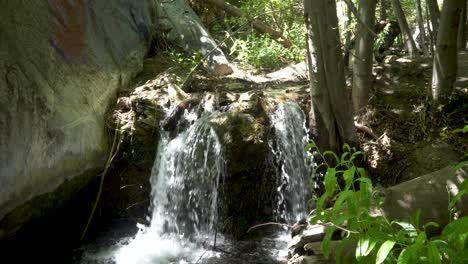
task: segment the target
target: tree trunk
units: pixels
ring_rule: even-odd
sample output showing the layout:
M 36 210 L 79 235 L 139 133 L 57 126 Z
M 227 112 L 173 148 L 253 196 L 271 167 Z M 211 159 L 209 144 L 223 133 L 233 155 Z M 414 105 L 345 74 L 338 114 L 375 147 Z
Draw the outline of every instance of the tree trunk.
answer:
M 311 132 L 319 147 L 323 150 L 329 149 L 338 150 L 339 146 L 345 142 L 352 144 L 357 144 L 357 138 L 353 118 L 352 109 L 345 87 L 344 65 L 342 56 L 335 0 L 304 0 L 304 6 L 308 36 L 307 36 L 309 51 L 307 55 L 310 74 L 310 82 L 312 102 L 310 117 Z
M 373 47 L 374 40 L 374 36 L 367 30 L 365 26 L 358 24 L 357 27 L 357 34 L 355 44 L 355 56 L 353 70 L 353 87 L 352 94 L 354 109 L 355 113 L 367 105 L 369 97 L 369 91 L 372 84 Z M 367 27 L 372 27 L 375 23 L 375 11 L 377 0 L 361 0 L 359 3 L 359 9 L 358 11 L 360 19 L 364 22 Z
M 458 33 L 457 42 L 458 40 L 458 45 L 457 45 L 459 50 L 465 50 L 466 48 L 466 34 L 467 14 L 467 2 L 465 2 L 463 8 L 462 13 L 460 17 L 460 23 Z
M 428 53 L 426 42 L 426 35 L 424 26 L 424 22 L 421 4 L 421 0 L 416 0 L 417 18 L 418 25 L 420 33 L 420 38 L 421 48 L 425 57 L 426 55 L 427 57 Z
M 426 0 L 426 3 L 429 9 L 429 13 L 430 15 L 434 39 L 437 39 L 437 31 L 439 27 L 440 10 L 438 5 L 437 0 Z
M 223 10 L 227 13 L 232 16 L 238 17 L 242 17 L 246 18 L 254 29 L 260 33 L 270 35 L 270 37 L 282 45 L 286 48 L 290 49 L 292 46 L 291 42 L 286 38 L 279 32 L 273 29 L 259 20 L 247 16 L 247 15 L 243 14 L 241 10 L 235 6 L 223 0 L 204 0 L 205 3 L 211 4 Z
M 425 10 L 426 8 L 426 21 L 428 32 L 430 43 L 430 50 L 431 54 L 434 54 L 435 37 L 434 34 L 435 30 L 430 26 L 432 23 L 430 19 L 429 9 L 426 0 Z
M 408 54 L 411 57 L 417 57 L 418 55 L 418 51 L 410 30 L 404 13 L 399 0 L 392 0 L 392 3 L 395 15 L 397 19 L 400 26 L 401 30 L 405 36 L 406 37 L 405 44 Z
M 187 51 L 196 50 L 200 50 L 202 55 L 206 57 L 203 67 L 214 75 L 226 75 L 231 74 L 233 70 L 224 54 L 202 23 L 198 17 L 185 0 L 165 1 L 160 0 L 155 1 L 156 7 L 156 16 L 158 24 L 158 32 L 169 42 L 178 46 Z
M 444 1 L 443 8 L 441 15 L 436 47 L 434 56 L 431 95 L 434 106 L 444 105 L 447 101 L 453 89 L 453 85 L 455 81 L 457 73 L 457 36 L 460 19 L 465 0 L 451 0 L 449 1 Z

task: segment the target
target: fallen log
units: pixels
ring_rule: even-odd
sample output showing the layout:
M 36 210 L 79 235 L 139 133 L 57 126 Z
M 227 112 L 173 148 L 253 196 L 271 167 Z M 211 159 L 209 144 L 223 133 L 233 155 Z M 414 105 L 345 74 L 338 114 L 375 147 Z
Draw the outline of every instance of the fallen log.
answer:
M 236 17 L 242 17 L 247 19 L 252 27 L 258 32 L 263 34 L 267 34 L 273 39 L 289 50 L 292 46 L 291 42 L 279 32 L 270 27 L 264 23 L 254 18 L 250 17 L 246 15 L 238 8 L 227 2 L 223 0 L 204 0 L 203 3 L 206 4 L 211 4 L 223 10 L 230 15 Z

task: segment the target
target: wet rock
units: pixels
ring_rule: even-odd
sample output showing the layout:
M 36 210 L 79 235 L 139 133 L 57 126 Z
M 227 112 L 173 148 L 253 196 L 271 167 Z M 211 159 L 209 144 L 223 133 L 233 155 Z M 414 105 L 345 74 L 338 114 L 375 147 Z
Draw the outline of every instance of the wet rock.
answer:
M 301 248 L 306 244 L 309 243 L 319 241 L 325 236 L 325 232 L 326 230 L 324 226 L 320 225 L 310 225 L 297 235 L 292 238 L 288 245 L 288 249 Z

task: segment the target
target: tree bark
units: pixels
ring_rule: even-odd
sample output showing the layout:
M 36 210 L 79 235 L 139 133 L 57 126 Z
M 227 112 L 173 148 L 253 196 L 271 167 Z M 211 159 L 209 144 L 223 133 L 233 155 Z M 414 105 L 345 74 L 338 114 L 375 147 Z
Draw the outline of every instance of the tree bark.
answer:
M 374 36 L 367 30 L 365 26 L 358 24 L 357 27 L 357 34 L 355 44 L 355 56 L 353 70 L 353 81 L 352 96 L 354 108 L 354 111 L 357 112 L 368 104 L 370 86 L 372 86 L 372 76 L 373 54 L 373 50 Z M 377 1 L 375 0 L 360 0 L 358 12 L 360 18 L 367 27 L 372 27 L 375 23 L 375 12 Z
M 438 5 L 437 0 L 426 0 L 426 3 L 429 9 L 429 12 L 431 20 L 433 34 L 435 39 L 437 39 L 437 31 L 439 27 L 440 10 Z
M 418 55 L 418 51 L 414 40 L 410 30 L 404 13 L 399 0 L 392 0 L 392 3 L 395 15 L 396 16 L 401 29 L 406 38 L 405 43 L 406 49 L 410 57 L 417 57 Z
M 292 46 L 291 41 L 286 38 L 279 32 L 273 29 L 264 23 L 256 19 L 249 17 L 243 13 L 240 9 L 233 5 L 223 0 L 204 0 L 205 4 L 211 4 L 223 10 L 227 13 L 232 16 L 238 17 L 242 17 L 246 18 L 254 29 L 260 33 L 267 34 L 273 39 L 279 43 L 286 48 L 290 49 Z
M 424 25 L 423 13 L 422 12 L 421 0 L 416 0 L 417 18 L 418 25 L 420 33 L 420 38 L 421 48 L 425 57 L 426 55 L 427 57 L 428 53 L 426 42 L 426 35 Z
M 443 8 L 441 15 L 436 47 L 434 56 L 431 95 L 434 106 L 444 105 L 452 92 L 454 83 L 457 75 L 457 38 L 460 19 L 465 0 L 451 0 L 449 1 L 444 1 Z
M 430 19 L 430 14 L 427 2 L 426 0 L 425 10 L 426 8 L 426 21 L 428 32 L 430 43 L 430 50 L 431 54 L 434 54 L 434 45 L 435 41 L 434 30 L 431 26 L 432 23 Z
M 465 50 L 466 48 L 466 34 L 467 14 L 467 2 L 465 2 L 463 8 L 462 13 L 460 17 L 460 23 L 458 33 L 457 42 L 458 40 L 458 45 L 457 45 L 459 50 Z
M 329 149 L 338 150 L 339 146 L 345 142 L 352 144 L 357 144 L 357 138 L 353 120 L 352 108 L 345 87 L 344 65 L 342 56 L 335 0 L 304 0 L 305 13 L 308 36 L 307 36 L 309 51 L 307 55 L 310 74 L 310 81 L 312 104 L 310 118 L 311 132 L 319 147 L 323 150 Z

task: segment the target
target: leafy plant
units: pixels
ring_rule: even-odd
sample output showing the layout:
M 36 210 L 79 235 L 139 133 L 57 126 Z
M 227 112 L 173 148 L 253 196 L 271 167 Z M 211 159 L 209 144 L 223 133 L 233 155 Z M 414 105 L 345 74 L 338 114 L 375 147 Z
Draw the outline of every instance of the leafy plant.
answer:
M 170 58 L 179 64 L 185 69 L 190 70 L 198 64 L 203 58 L 203 56 L 200 50 L 193 50 L 190 52 L 181 52 L 174 50 L 169 50 L 168 53 Z
M 344 143 L 342 157 L 331 151 L 320 152 L 314 142 L 306 145 L 306 150 L 314 149 L 325 162 L 316 168 L 326 167 L 324 183 L 325 191 L 317 200 L 315 209 L 310 215 L 310 223 L 315 224 L 319 223 L 327 227 L 325 236 L 322 243 L 324 255 L 329 256 L 331 249 L 331 243 L 332 237 L 336 231 L 341 231 L 342 241 L 336 249 L 337 262 L 340 263 L 340 257 L 346 245 L 356 245 L 355 258 L 358 263 L 396 263 L 400 264 L 409 263 L 466 263 L 468 259 L 468 217 L 464 217 L 454 220 L 447 225 L 439 236 L 429 237 L 425 229 L 431 226 L 439 227 L 438 223 L 430 222 L 420 226 L 420 210 L 408 221 L 395 220 L 391 222 L 381 214 L 371 214 L 371 207 L 378 211 L 382 206 L 384 201 L 378 197 L 374 197 L 372 183 L 364 168 L 356 166 L 357 159 L 364 158 L 364 153 Z M 457 210 L 455 206 L 457 200 L 468 192 L 468 181 L 464 181 L 460 187 L 460 192 L 450 200 L 448 209 L 452 216 Z M 460 163 L 455 167 L 454 171 L 468 164 L 466 161 Z M 326 162 L 329 155 L 334 163 L 333 166 Z

